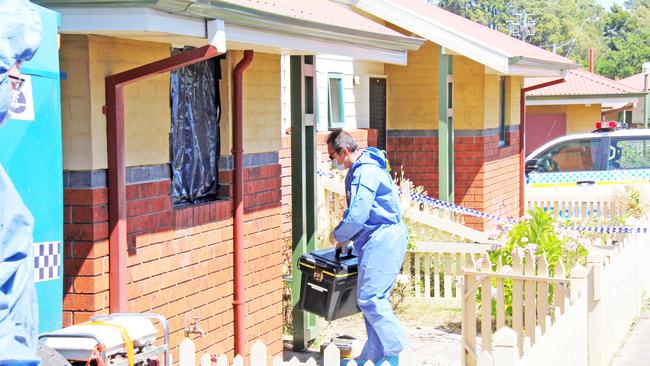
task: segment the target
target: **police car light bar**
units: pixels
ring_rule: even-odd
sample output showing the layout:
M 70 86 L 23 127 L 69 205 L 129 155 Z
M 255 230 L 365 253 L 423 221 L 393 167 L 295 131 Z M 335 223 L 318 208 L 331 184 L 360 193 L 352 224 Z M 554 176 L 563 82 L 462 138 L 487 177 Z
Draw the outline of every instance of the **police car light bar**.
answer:
M 617 126 L 617 122 L 615 121 L 596 121 L 596 129 L 615 129 Z

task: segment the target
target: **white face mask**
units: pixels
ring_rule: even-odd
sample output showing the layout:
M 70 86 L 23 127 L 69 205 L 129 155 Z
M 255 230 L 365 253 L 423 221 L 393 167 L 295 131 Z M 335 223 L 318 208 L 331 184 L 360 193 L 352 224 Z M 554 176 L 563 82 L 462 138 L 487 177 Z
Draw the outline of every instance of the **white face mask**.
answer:
M 344 164 L 343 163 L 339 163 L 335 160 L 332 160 L 332 167 L 333 169 L 344 170 L 346 169 Z

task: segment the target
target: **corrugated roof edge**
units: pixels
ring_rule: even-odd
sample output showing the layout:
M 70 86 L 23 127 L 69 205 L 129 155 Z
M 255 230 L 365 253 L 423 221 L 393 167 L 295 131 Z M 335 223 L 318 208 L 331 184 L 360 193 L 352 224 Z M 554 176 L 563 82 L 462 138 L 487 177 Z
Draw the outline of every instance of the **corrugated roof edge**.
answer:
M 37 0 L 35 2 L 50 7 L 151 7 L 171 14 L 220 19 L 229 23 L 259 29 L 278 29 L 277 26 L 281 25 L 283 31 L 291 33 L 304 34 L 307 28 L 310 34 L 317 37 L 340 40 L 341 35 L 347 36 L 349 41 L 372 46 L 378 46 L 376 42 L 381 42 L 381 46 L 391 49 L 416 50 L 426 41 L 420 38 L 401 35 L 391 35 L 304 20 L 288 16 L 262 11 L 247 7 L 232 4 L 216 0 L 208 1 L 175 0 Z
M 517 74 L 526 75 L 543 74 L 545 70 L 553 70 L 564 71 L 579 67 L 574 61 L 557 56 L 553 60 L 542 57 L 536 57 L 529 52 L 520 55 L 495 47 L 490 47 L 471 35 L 471 30 L 452 29 L 437 21 L 414 11 L 407 6 L 404 7 L 390 0 L 334 0 L 334 1 L 355 7 L 394 24 L 464 56 L 472 59 L 492 69 L 505 74 Z M 537 49 L 546 56 L 549 52 L 529 44 L 525 44 L 533 49 Z M 465 21 L 478 25 L 478 24 L 461 17 Z M 503 33 L 502 37 L 509 37 Z

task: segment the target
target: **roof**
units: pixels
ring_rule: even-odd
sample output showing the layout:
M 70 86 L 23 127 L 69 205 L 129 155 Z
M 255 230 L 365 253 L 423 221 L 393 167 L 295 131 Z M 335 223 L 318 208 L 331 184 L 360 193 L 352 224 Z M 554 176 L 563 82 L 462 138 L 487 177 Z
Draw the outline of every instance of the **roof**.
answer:
M 492 69 L 504 74 L 531 76 L 536 75 L 559 76 L 562 70 L 574 69 L 578 67 L 574 61 L 522 41 L 452 13 L 423 0 L 338 0 L 385 20 L 419 36 L 423 37 L 441 46 L 448 52 L 463 55 Z M 547 72 L 554 69 L 558 72 Z
M 629 87 L 638 89 L 643 90 L 644 88 L 644 77 L 643 73 L 638 73 L 640 74 L 633 75 L 627 78 L 626 78 L 619 80 L 619 84 L 620 83 Z
M 406 64 L 406 51 L 418 49 L 425 41 L 418 38 L 406 36 L 374 22 L 344 6 L 327 0 L 213 0 L 207 1 L 185 0 L 35 0 L 43 5 L 53 8 L 62 14 L 61 33 L 101 34 L 128 38 L 145 39 L 197 46 L 196 42 L 206 38 L 207 21 L 216 20 L 225 22 L 225 38 L 229 45 L 254 49 L 263 52 L 305 54 L 332 54 L 362 59 L 401 64 Z M 175 36 L 186 37 L 180 41 Z
M 637 94 L 643 91 L 626 85 L 603 76 L 595 74 L 583 69 L 570 70 L 565 78 L 565 82 L 527 92 L 527 96 L 580 96 L 587 95 L 591 96 L 600 95 L 618 95 Z M 550 81 L 554 80 L 554 78 L 525 78 L 525 87 L 541 84 Z
M 403 37 L 403 35 L 393 30 L 383 26 L 369 19 L 350 10 L 345 6 L 326 0 L 267 0 L 263 1 L 255 0 L 219 0 L 219 2 L 232 4 L 254 9 L 261 11 L 328 25 L 335 25 L 344 28 L 374 33 Z

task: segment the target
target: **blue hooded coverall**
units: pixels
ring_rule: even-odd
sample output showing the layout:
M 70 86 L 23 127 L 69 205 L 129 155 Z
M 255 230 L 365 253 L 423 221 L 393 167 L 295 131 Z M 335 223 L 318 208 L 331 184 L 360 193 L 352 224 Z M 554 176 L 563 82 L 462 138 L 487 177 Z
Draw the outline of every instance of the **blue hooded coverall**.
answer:
M 34 270 L 33 247 L 33 218 L 3 168 L 0 164 L 0 365 L 38 365 L 40 361 L 35 352 L 37 337 L 38 309 L 33 278 Z M 11 101 L 11 85 L 8 75 L 9 69 L 18 61 L 25 61 L 31 59 L 39 45 L 41 24 L 39 16 L 27 0 L 0 0 L 0 133 L 4 133 L 1 126 L 7 118 Z
M 354 252 L 358 257 L 358 279 L 357 302 L 364 316 L 368 339 L 361 354 L 361 358 L 375 362 L 385 357 L 396 356 L 408 345 L 407 337 L 392 309 L 389 299 L 390 292 L 403 263 L 408 241 L 407 227 L 401 222 L 400 214 L 398 190 L 386 168 L 386 160 L 384 154 L 376 148 L 367 148 L 350 168 L 346 176 L 345 183 L 348 207 L 342 220 L 334 230 L 334 238 L 341 243 L 351 239 L 354 243 Z

